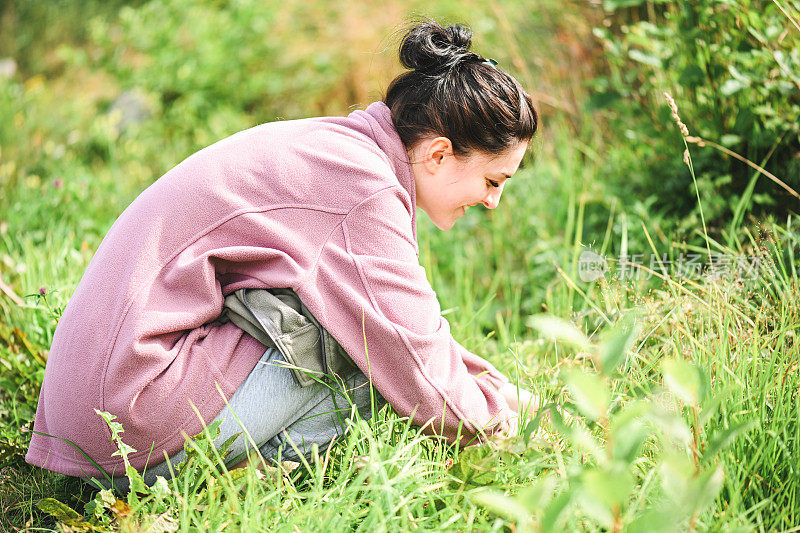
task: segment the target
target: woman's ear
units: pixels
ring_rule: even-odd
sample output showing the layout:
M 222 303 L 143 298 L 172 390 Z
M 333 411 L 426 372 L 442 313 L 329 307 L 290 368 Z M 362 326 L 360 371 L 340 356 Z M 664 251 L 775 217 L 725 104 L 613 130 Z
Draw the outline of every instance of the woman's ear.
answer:
M 431 173 L 436 173 L 439 169 L 444 164 L 445 158 L 453 155 L 452 143 L 447 137 L 436 137 L 429 143 L 425 151 L 425 155 L 424 162 L 427 170 Z

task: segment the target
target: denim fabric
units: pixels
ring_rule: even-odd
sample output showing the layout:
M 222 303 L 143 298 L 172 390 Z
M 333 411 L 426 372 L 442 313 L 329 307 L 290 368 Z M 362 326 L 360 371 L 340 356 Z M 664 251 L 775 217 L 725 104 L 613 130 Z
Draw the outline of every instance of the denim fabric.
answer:
M 229 467 L 241 461 L 255 449 L 241 428 L 245 427 L 265 459 L 298 460 L 297 450 L 309 459 L 313 443 L 318 445 L 320 453 L 325 451 L 334 437 L 342 437 L 346 432 L 353 404 L 365 420 L 372 416 L 370 385 L 366 376 L 358 369 L 337 383 L 330 380 L 302 388 L 294 378 L 281 353 L 269 347 L 255 367 L 214 420 L 220 420 L 220 435 L 215 442 L 218 447 L 231 436 L 241 432 L 229 449 L 231 453 L 225 458 Z M 155 482 L 157 476 L 171 477 L 167 461 L 147 467 L 144 473 L 144 480 L 149 485 Z M 128 492 L 128 480 L 124 477 L 113 477 L 115 488 L 122 492 Z M 169 459 L 173 469 L 186 455 L 182 449 Z M 385 405 L 385 400 L 373 389 L 376 411 Z M 106 489 L 110 486 L 106 478 L 99 480 Z

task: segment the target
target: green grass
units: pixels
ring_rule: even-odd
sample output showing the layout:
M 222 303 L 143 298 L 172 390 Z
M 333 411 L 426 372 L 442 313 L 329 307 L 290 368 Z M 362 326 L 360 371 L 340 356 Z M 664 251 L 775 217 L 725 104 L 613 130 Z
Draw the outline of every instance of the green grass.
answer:
M 369 423 L 355 419 L 350 435 L 321 457 L 292 471 L 225 470 L 220 455 L 198 439 L 200 451 L 177 478 L 138 497 L 116 499 L 72 478 L 31 467 L 23 462 L 44 369 L 44 359 L 59 315 L 109 226 L 138 192 L 196 148 L 197 139 L 220 137 L 256 120 L 246 109 L 221 109 L 231 121 L 209 125 L 187 110 L 187 123 L 176 130 L 176 109 L 156 111 L 152 118 L 119 135 L 104 109 L 123 83 L 100 63 L 66 64 L 55 79 L 0 80 L 0 278 L 24 299 L 22 306 L 0 294 L 0 529 L 57 530 L 57 520 L 37 507 L 44 498 L 54 498 L 78 513 L 59 515 L 76 530 L 284 531 L 327 530 L 399 531 L 417 529 L 501 531 L 612 530 L 796 531 L 800 522 L 800 403 L 798 277 L 799 225 L 794 215 L 782 220 L 751 220 L 722 242 L 710 236 L 707 247 L 702 230 L 652 212 L 637 198 L 613 196 L 604 160 L 590 147 L 615 141 L 587 119 L 576 136 L 573 122 L 560 115 L 549 116 L 534 157 L 509 183 L 497 211 L 470 210 L 450 232 L 439 232 L 419 213 L 420 256 L 457 340 L 557 406 L 541 429 L 497 445 L 460 449 L 424 435 L 386 408 Z M 627 253 L 666 255 L 675 265 L 683 253 L 765 255 L 755 279 L 684 279 L 674 269 L 633 280 L 614 279 L 621 265 L 590 284 L 580 280 L 578 258 L 587 245 L 611 259 Z M 313 102 L 318 88 L 308 95 L 278 94 L 270 105 L 279 106 L 281 99 Z M 100 84 L 95 92 L 75 93 L 75 79 Z M 471 15 L 490 30 L 492 15 L 475 7 Z M 637 314 L 638 329 L 624 328 L 626 317 Z M 541 312 L 564 320 L 542 326 Z M 331 71 L 332 87 L 342 73 Z M 679 146 L 669 157 L 683 158 Z

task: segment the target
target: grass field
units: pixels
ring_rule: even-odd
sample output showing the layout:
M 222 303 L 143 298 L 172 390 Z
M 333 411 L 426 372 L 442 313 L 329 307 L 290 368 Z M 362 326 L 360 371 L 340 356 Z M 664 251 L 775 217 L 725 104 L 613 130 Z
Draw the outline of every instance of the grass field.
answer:
M 453 531 L 800 531 L 800 378 L 798 261 L 800 229 L 796 215 L 708 227 L 702 219 L 675 220 L 648 208 L 648 200 L 618 193 L 622 178 L 608 175 L 602 148 L 614 145 L 617 157 L 625 141 L 609 137 L 602 123 L 569 111 L 582 100 L 580 85 L 555 49 L 527 47 L 523 37 L 510 44 L 506 24 L 536 31 L 541 41 L 579 44 L 590 29 L 576 6 L 544 2 L 538 16 L 522 16 L 514 1 L 464 7 L 446 1 L 427 14 L 474 23 L 477 49 L 506 63 L 540 92 L 545 126 L 528 159 L 509 184 L 497 211 L 470 210 L 450 232 L 439 232 L 419 213 L 421 258 L 456 339 L 547 401 L 547 417 L 535 416 L 516 439 L 461 450 L 427 436 L 386 408 L 369 423 L 355 419 L 349 436 L 317 460 L 291 469 L 224 469 L 219 454 L 198 437 L 191 458 L 176 478 L 122 498 L 73 479 L 31 467 L 24 460 L 49 346 L 59 316 L 106 231 L 128 203 L 151 182 L 196 149 L 245 127 L 280 117 L 339 114 L 375 99 L 392 71 L 393 46 L 381 41 L 391 27 L 422 3 L 390 3 L 384 10 L 348 1 L 340 11 L 312 3 L 210 2 L 194 11 L 178 0 L 101 10 L 80 35 L 69 31 L 78 22 L 65 15 L 63 32 L 48 31 L 48 48 L 29 50 L 18 74 L 0 79 L 0 274 L 6 289 L 0 297 L 0 529 L 48 531 L 400 531 L 422 529 Z M 225 60 L 240 41 L 214 40 L 219 31 L 210 19 L 242 34 L 265 30 L 252 21 L 268 20 L 277 37 L 255 46 L 263 60 L 239 56 L 233 69 Z M 197 54 L 196 69 L 180 77 L 168 69 L 181 61 L 181 47 L 164 36 L 181 33 L 184 23 L 218 48 Z M 123 126 L 113 104 L 121 92 L 140 88 L 143 116 Z M 676 125 L 674 151 L 663 156 L 682 160 L 685 148 Z M 589 282 L 587 266 L 599 265 L 604 256 L 609 270 Z M 695 197 L 692 171 L 686 166 L 686 192 Z M 345 43 L 335 41 L 340 29 L 351 28 Z M 252 79 L 228 73 L 252 69 Z M 290 36 L 306 45 L 289 47 Z

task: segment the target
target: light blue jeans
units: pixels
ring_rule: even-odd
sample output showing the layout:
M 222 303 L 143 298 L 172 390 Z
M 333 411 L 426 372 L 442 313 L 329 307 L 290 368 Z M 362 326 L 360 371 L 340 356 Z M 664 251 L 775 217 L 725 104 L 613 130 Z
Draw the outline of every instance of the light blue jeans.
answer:
M 358 369 L 338 382 L 331 380 L 301 388 L 297 383 L 279 351 L 269 347 L 246 379 L 235 392 L 224 409 L 213 420 L 220 420 L 220 436 L 214 441 L 218 447 L 234 434 L 242 432 L 229 448 L 230 452 L 225 461 L 230 466 L 238 463 L 256 451 L 243 430 L 244 426 L 265 459 L 300 460 L 294 447 L 310 460 L 313 444 L 317 445 L 320 453 L 325 451 L 334 437 L 342 437 L 347 432 L 353 404 L 357 408 L 362 418 L 369 419 L 372 414 L 371 398 L 375 397 L 375 411 L 385 405 L 385 401 L 376 390 L 371 388 L 367 377 Z M 143 476 L 146 484 L 152 485 L 158 475 L 170 479 L 170 470 L 166 461 L 147 467 Z M 114 487 L 123 493 L 128 491 L 128 478 L 114 477 Z M 186 457 L 182 449 L 169 459 L 173 469 Z M 110 488 L 108 479 L 99 479 L 104 488 Z

